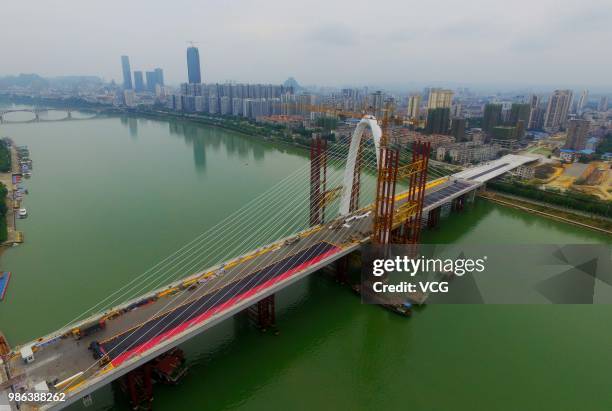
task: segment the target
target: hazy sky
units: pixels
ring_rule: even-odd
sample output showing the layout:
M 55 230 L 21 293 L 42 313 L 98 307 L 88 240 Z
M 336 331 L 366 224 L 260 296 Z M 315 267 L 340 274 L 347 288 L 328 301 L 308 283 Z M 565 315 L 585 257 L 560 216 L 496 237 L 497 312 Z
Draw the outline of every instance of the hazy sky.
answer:
M 612 81 L 612 0 L 405 0 L 401 1 L 289 0 L 250 1 L 246 0 L 171 0 L 101 0 L 4 1 L 2 5 L 0 75 L 35 72 L 47 76 L 75 74 L 98 75 L 106 79 L 121 80 L 120 54 L 130 55 L 132 69 L 149 70 L 158 66 L 164 69 L 167 82 L 178 83 L 187 80 L 185 51 L 188 40 L 198 41 L 204 82 L 238 81 L 279 83 L 293 75 L 301 84 L 395 84 L 433 82 L 497 83 L 571 85 L 610 85 Z

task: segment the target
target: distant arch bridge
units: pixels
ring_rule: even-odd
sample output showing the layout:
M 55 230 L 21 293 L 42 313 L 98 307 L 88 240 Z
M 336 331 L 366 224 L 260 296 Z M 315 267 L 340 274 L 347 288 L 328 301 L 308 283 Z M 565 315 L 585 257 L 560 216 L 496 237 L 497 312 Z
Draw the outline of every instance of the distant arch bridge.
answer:
M 33 108 L 17 108 L 0 110 L 0 124 L 7 123 L 22 123 L 45 122 L 53 122 L 73 120 L 86 120 L 97 117 L 100 113 L 100 110 L 85 108 L 61 108 L 35 107 Z M 18 113 L 20 112 L 32 113 L 34 117 L 33 118 L 12 120 L 5 117 L 11 113 Z M 46 118 L 39 114 L 43 113 L 51 111 L 64 112 L 65 116 L 58 118 Z M 91 114 L 86 117 L 73 117 L 72 113 L 77 111 Z

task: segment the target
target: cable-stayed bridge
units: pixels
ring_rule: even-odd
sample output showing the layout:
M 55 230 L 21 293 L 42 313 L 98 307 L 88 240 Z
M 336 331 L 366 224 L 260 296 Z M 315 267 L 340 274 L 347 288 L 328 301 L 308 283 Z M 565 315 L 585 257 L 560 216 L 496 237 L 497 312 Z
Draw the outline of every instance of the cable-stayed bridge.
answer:
M 261 324 L 268 327 L 274 323 L 274 294 L 310 274 L 342 259 L 368 241 L 389 241 L 394 232 L 406 227 L 407 221 L 414 221 L 411 227 L 436 224 L 441 208 L 449 203 L 460 209 L 466 197 L 489 180 L 532 160 L 528 157 L 512 155 L 450 175 L 435 164 L 428 162 L 429 151 L 401 151 L 390 148 L 381 142 L 381 131 L 373 117 L 363 118 L 354 135 L 349 148 L 340 145 L 328 147 L 318 139 L 313 139 L 310 164 L 296 171 L 237 211 L 148 270 L 137 276 L 54 332 L 16 348 L 5 358 L 6 377 L 0 384 L 0 392 L 31 392 L 44 389 L 66 400 L 22 406 L 44 409 L 60 409 L 120 377 L 131 373 L 160 355 L 220 322 L 248 308 L 254 308 Z M 371 128 L 374 145 L 368 146 L 361 141 L 365 127 Z M 287 200 L 278 205 L 281 192 Z

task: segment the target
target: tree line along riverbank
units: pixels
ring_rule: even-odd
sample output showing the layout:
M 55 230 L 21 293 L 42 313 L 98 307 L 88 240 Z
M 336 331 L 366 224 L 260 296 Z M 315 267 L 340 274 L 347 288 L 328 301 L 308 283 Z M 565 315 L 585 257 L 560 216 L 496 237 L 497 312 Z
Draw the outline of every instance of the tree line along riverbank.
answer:
M 0 244 L 6 241 L 8 237 L 7 212 L 8 210 L 8 189 L 4 183 L 0 182 Z M 10 173 L 12 170 L 11 149 L 5 140 L 0 140 L 0 173 Z
M 586 213 L 581 213 L 567 209 L 550 205 L 532 200 L 526 198 L 495 191 L 488 190 L 479 192 L 478 195 L 482 198 L 507 207 L 518 209 L 525 212 L 538 215 L 543 217 L 597 231 L 610 235 L 612 235 L 612 220 L 588 216 Z
M 561 192 L 549 190 L 545 190 L 515 181 L 510 182 L 501 180 L 487 182 L 487 187 L 498 192 L 505 193 L 559 206 L 569 209 L 601 216 L 607 218 L 612 218 L 612 202 L 608 201 L 604 201 L 592 196 L 576 192 L 569 191 Z

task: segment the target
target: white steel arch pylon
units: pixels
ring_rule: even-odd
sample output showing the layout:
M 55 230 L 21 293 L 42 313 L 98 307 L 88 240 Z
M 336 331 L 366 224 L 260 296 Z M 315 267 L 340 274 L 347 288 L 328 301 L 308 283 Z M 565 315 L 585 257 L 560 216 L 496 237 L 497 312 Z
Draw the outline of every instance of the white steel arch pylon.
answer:
M 380 143 L 382 135 L 382 131 L 375 117 L 370 115 L 366 115 L 361 119 L 352 135 L 344 174 L 342 194 L 341 193 L 339 212 L 340 215 L 347 215 L 350 211 L 350 203 L 354 177 L 354 173 L 362 135 L 366 127 L 370 128 L 373 138 L 375 147 L 377 166 L 379 165 L 380 157 Z

